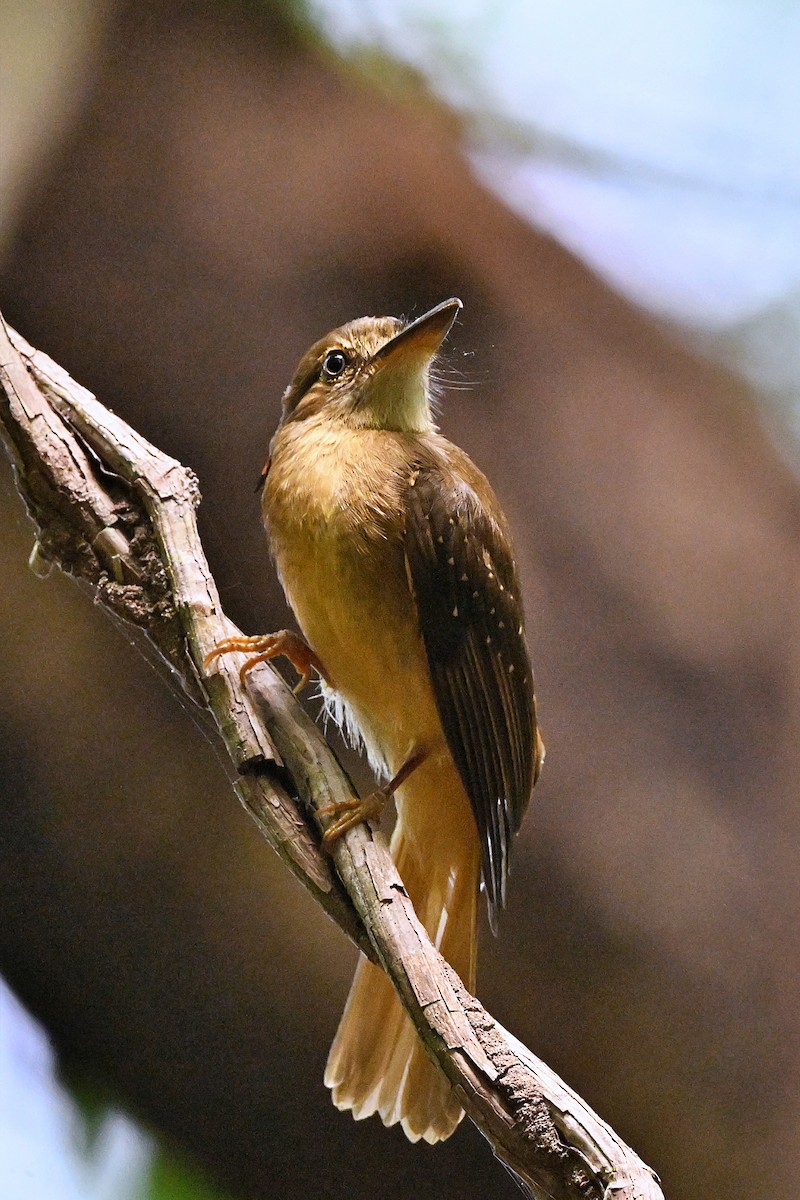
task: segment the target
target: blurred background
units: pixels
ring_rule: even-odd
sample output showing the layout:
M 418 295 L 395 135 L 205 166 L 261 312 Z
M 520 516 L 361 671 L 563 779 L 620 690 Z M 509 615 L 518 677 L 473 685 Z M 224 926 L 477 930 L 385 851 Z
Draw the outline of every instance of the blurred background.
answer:
M 576 1088 L 661 1175 L 669 1200 L 795 1200 L 800 1161 L 797 868 L 800 780 L 800 137 L 800 5 L 770 0 L 654 4 L 494 0 L 328 0 L 296 5 L 238 0 L 0 0 L 0 304 L 8 320 L 150 438 L 200 474 L 202 535 L 231 617 L 252 633 L 286 623 L 253 493 L 284 387 L 307 344 L 359 314 L 414 314 L 452 294 L 465 302 L 444 363 L 457 388 L 444 399 L 441 427 L 489 473 L 516 532 L 548 759 L 516 851 L 510 906 L 496 941 L 483 929 L 478 992 L 488 1009 Z M 188 706 L 68 579 L 28 572 L 32 530 L 1 462 L 3 685 L 0 695 L 0 1192 L 5 1200 L 251 1200 L 514 1197 L 518 1192 L 468 1122 L 441 1148 L 411 1147 L 400 1133 L 334 1111 L 321 1078 L 356 956 L 272 854 L 231 794 L 224 764 Z

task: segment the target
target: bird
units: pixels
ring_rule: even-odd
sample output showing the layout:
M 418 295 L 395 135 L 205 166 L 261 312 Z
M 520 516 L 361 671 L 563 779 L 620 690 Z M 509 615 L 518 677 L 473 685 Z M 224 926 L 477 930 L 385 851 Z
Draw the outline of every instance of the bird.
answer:
M 431 367 L 463 304 L 452 297 L 414 320 L 364 316 L 335 329 L 308 349 L 283 395 L 281 416 L 260 481 L 263 517 L 279 578 L 300 630 L 224 640 L 208 657 L 244 652 L 243 679 L 254 664 L 285 655 L 300 675 L 300 687 L 317 673 L 326 707 L 386 784 L 367 797 L 322 809 L 327 847 L 360 822 L 378 816 L 388 795 L 395 798 L 397 817 L 389 848 L 417 915 L 438 949 L 471 991 L 475 991 L 478 902 L 482 886 L 492 930 L 505 903 L 511 844 L 519 828 L 544 759 L 515 558 L 507 520 L 485 476 L 465 453 L 437 430 Z M 335 1104 L 359 1119 L 378 1113 L 386 1126 L 399 1123 L 409 1140 L 435 1143 L 450 1136 L 464 1115 L 448 1081 L 430 1059 L 384 972 L 362 955 L 328 1059 L 324 1078 Z

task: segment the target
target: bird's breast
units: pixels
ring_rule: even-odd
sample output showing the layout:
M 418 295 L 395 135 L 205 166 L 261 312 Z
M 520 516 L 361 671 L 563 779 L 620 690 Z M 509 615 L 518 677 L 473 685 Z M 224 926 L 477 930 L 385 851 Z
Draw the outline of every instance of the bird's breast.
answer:
M 271 548 L 290 600 L 298 584 L 302 591 L 310 591 L 321 572 L 332 571 L 335 578 L 344 570 L 349 578 L 352 569 L 364 576 L 377 569 L 389 569 L 390 560 L 402 557 L 402 539 L 405 522 L 404 499 L 411 450 L 385 431 L 342 431 L 305 424 L 280 430 L 273 443 L 270 469 L 263 495 L 263 511 Z
M 414 443 L 406 436 L 378 430 L 342 431 L 285 427 L 275 437 L 269 474 L 264 490 L 264 516 L 280 580 L 304 635 L 321 659 L 351 722 L 358 726 L 373 760 L 395 770 L 413 745 L 442 738 L 414 603 L 407 578 L 403 548 L 405 494 L 414 459 Z

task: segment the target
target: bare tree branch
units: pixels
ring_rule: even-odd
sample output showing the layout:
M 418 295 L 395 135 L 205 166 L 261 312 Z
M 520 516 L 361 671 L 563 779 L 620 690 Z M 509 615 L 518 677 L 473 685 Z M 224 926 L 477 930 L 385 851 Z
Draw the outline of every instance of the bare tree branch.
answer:
M 389 974 L 428 1051 L 450 1080 L 466 1112 L 531 1196 L 567 1200 L 664 1200 L 655 1175 L 616 1134 L 540 1060 L 495 1022 L 436 951 L 416 917 L 382 836 L 363 825 L 349 832 L 334 848 L 335 873 L 306 814 L 354 795 L 352 784 L 315 726 L 277 674 L 265 665 L 251 671 L 246 689 L 224 658 L 205 674 L 202 660 L 218 641 L 239 632 L 225 617 L 200 543 L 194 513 L 200 496 L 194 474 L 153 447 L 45 356 L 7 328 L 0 317 L 0 425 L 15 467 L 18 486 L 38 531 L 32 566 L 51 561 L 89 585 L 97 601 L 146 633 L 197 705 L 210 708 L 238 774 L 236 793 L 269 842 L 342 930 Z

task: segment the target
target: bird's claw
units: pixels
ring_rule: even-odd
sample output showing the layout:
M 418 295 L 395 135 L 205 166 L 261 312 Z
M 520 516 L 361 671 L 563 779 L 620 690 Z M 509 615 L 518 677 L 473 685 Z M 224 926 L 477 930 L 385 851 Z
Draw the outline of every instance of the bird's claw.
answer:
M 317 814 L 324 817 L 331 816 L 337 817 L 323 833 L 322 842 L 327 850 L 346 833 L 360 823 L 379 819 L 387 799 L 386 790 L 377 790 L 366 797 L 336 802 L 318 809 Z
M 319 658 L 300 635 L 290 630 L 282 630 L 275 633 L 248 637 L 242 636 L 221 640 L 206 657 L 203 664 L 206 671 L 217 658 L 229 653 L 244 653 L 250 655 L 242 665 L 239 672 L 240 680 L 244 683 L 248 672 L 259 663 L 268 662 L 277 657 L 286 657 L 300 676 L 299 682 L 292 691 L 297 695 L 310 681 L 312 672 L 316 671 L 329 686 L 330 681 Z

